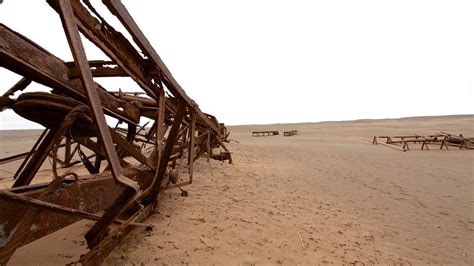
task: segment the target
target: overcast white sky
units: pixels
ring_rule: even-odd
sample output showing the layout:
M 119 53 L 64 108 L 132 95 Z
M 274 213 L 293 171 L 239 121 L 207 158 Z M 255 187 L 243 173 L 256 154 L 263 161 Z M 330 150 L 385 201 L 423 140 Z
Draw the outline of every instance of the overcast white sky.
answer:
M 125 4 L 182 87 L 200 106 L 203 111 L 216 115 L 220 121 L 229 124 L 242 124 L 292 122 L 312 122 L 330 120 L 348 120 L 364 118 L 389 118 L 413 116 L 460 114 L 473 114 L 474 46 L 474 1 L 416 1 L 380 1 L 254 0 L 225 1 L 211 0 L 169 0 L 141 1 L 123 0 Z M 43 0 L 5 0 L 0 7 L 0 22 L 28 37 L 64 60 L 72 59 L 58 16 Z M 19 119 L 11 111 L 0 113 L 0 129 L 32 127 L 36 126 Z M 2 94 L 21 78 L 0 67 L 0 90 Z M 135 90 L 136 86 L 130 82 L 102 82 L 109 89 Z M 89 59 L 105 59 L 104 55 L 87 45 Z M 41 86 L 33 85 L 30 90 L 36 90 Z M 91 1 L 99 6 L 101 1 Z

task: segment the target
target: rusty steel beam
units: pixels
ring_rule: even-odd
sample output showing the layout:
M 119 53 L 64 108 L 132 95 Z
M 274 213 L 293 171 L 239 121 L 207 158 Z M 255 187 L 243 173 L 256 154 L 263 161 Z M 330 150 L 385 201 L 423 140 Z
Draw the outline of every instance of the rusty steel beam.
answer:
M 98 130 L 100 140 L 103 144 L 112 175 L 117 183 L 126 188 L 128 187 L 138 191 L 140 187 L 135 182 L 123 176 L 122 175 L 122 171 L 118 157 L 113 145 L 112 137 L 108 128 L 97 91 L 97 86 L 94 82 L 88 63 L 86 55 L 80 36 L 78 28 L 74 20 L 74 16 L 71 4 L 68 0 L 59 0 L 60 8 L 61 10 L 60 15 L 67 38 L 74 58 L 81 77 L 81 80 L 89 106 L 92 112 L 95 124 Z
M 61 136 L 57 134 L 57 130 L 50 130 L 42 140 L 40 144 L 37 149 L 31 157 L 31 158 L 25 166 L 21 173 L 20 172 L 13 185 L 15 187 L 24 186 L 30 184 L 30 183 L 45 160 L 54 144 L 58 141 Z
M 25 196 L 2 190 L 0 193 L 0 199 L 6 202 L 11 202 L 20 204 L 26 207 L 33 207 L 33 209 L 45 210 L 60 214 L 76 217 L 79 219 L 84 219 L 94 221 L 99 221 L 101 218 L 101 216 L 80 210 L 52 203 L 47 202 L 42 200 Z M 130 225 L 150 228 L 154 226 L 150 224 L 138 223 L 130 223 Z M 125 223 L 125 221 L 118 219 L 113 221 L 117 224 L 121 224 Z
M 179 84 L 174 78 L 171 73 L 147 39 L 125 7 L 120 0 L 103 0 L 103 2 L 116 17 L 121 21 L 124 26 L 132 36 L 134 40 L 141 49 L 153 62 L 169 86 L 167 86 L 170 91 L 178 96 L 186 102 L 188 106 L 192 108 L 203 121 L 210 127 L 217 132 L 216 126 L 208 121 L 209 119 L 200 111 L 198 106 L 185 92 Z
M 11 88 L 6 92 L 3 95 L 3 97 L 12 95 L 18 91 L 22 91 L 28 87 L 31 83 L 33 81 L 24 77 L 19 81 Z
M 37 148 L 42 142 L 44 138 L 47 134 L 49 130 L 50 129 L 45 129 L 38 138 L 37 140 L 25 158 L 17 169 L 13 177 L 13 179 L 16 179 L 18 175 L 22 172 L 24 167 L 33 155 L 35 152 Z
M 0 158 L 0 165 L 10 163 L 10 162 L 15 161 L 26 158 L 28 156 L 29 152 L 26 152 L 18 154 L 15 155 L 2 158 Z
M 128 224 L 124 224 L 118 228 L 114 228 L 104 240 L 100 244 L 93 248 L 87 253 L 80 258 L 79 262 L 83 265 L 98 265 L 102 264 L 105 259 L 112 250 L 130 233 L 134 226 L 128 226 L 132 224 L 130 223 Z M 135 218 L 135 223 L 139 223 L 143 222 L 146 218 L 152 214 L 153 209 L 153 205 L 149 205 L 142 209 Z
M 121 33 L 117 32 L 113 27 L 109 25 L 106 27 L 98 20 L 90 14 L 88 10 L 77 0 L 70 1 L 74 14 L 71 18 L 74 18 L 80 30 L 84 35 L 87 38 L 105 53 L 110 58 L 115 62 L 147 92 L 150 97 L 157 99 L 159 88 L 150 81 L 147 77 L 147 70 L 144 66 L 146 65 L 146 60 L 140 56 L 140 55 Z M 48 3 L 60 14 L 59 0 L 47 0 Z
M 121 67 L 148 93 L 150 97 L 155 98 L 160 88 L 154 85 L 152 80 L 148 76 L 154 76 L 154 78 L 164 83 L 170 91 L 178 97 L 184 100 L 197 114 L 204 125 L 210 127 L 213 131 L 213 133 L 218 134 L 218 124 L 212 122 L 207 115 L 201 112 L 197 104 L 191 99 L 187 95 L 171 74 L 156 52 L 133 20 L 128 12 L 119 1 L 107 2 L 105 3 L 112 13 L 115 14 L 129 32 L 133 37 L 138 46 L 142 48 L 142 52 L 148 55 L 153 62 L 154 68 L 149 67 L 150 63 L 139 54 L 125 37 L 108 24 L 107 27 L 101 27 L 102 23 L 90 14 L 82 4 L 76 0 L 72 0 L 71 4 L 77 19 L 77 23 L 82 33 Z M 58 0 L 48 0 L 48 2 L 55 10 L 59 12 Z M 157 72 L 161 75 L 152 75 Z
M 61 189 L 57 190 L 44 199 L 50 203 L 90 213 L 96 213 L 109 207 L 123 189 L 115 183 L 110 173 L 104 173 L 91 176 L 82 177 L 75 183 L 65 182 Z M 56 231 L 79 220 L 79 217 L 65 213 L 60 213 L 49 210 L 44 210 L 37 219 L 36 229 L 24 236 L 22 243 L 24 245 Z M 25 214 L 28 208 L 22 203 L 9 201 L 3 197 L 0 197 L 0 225 L 2 225 L 3 229 L 0 239 L 0 243 L 7 243 L 9 239 L 15 230 L 16 226 Z M 148 186 L 153 172 L 145 168 L 141 167 L 139 168 L 128 168 L 123 172 L 128 177 L 135 180 L 143 186 Z M 6 192 L 12 193 L 31 198 L 37 198 L 48 184 L 38 184 L 38 185 L 18 187 L 7 189 Z M 5 246 L 0 244 L 0 251 Z
M 4 67 L 27 78 L 46 86 L 56 89 L 75 97 L 80 100 L 85 101 L 84 90 L 79 79 L 69 79 L 70 68 L 60 59 L 50 53 L 30 40 L 0 23 L 0 43 L 5 44 L 0 46 L 0 66 Z M 121 106 L 124 110 L 133 109 L 133 106 L 120 101 L 113 96 L 109 94 L 106 90 L 99 86 L 98 91 L 101 102 L 108 114 L 121 120 L 127 121 L 129 123 L 137 123 L 136 119 L 125 112 L 117 109 Z
M 4 67 L 25 77 L 32 77 L 32 80 L 49 87 L 60 89 L 71 95 L 82 98 L 82 88 L 73 83 L 77 83 L 68 79 L 68 70 L 63 61 L 48 52 L 27 38 L 17 33 L 0 23 L 0 43 L 4 44 L 0 46 L 0 66 Z
M 155 177 L 155 181 L 151 189 L 149 199 L 150 197 L 151 202 L 155 202 L 165 175 L 166 169 L 168 165 L 168 161 L 171 156 L 175 141 L 176 141 L 179 130 L 185 114 L 186 109 L 184 103 L 181 103 L 178 108 L 178 112 L 176 116 L 170 131 L 167 139 L 166 144 L 163 149 L 163 151 L 160 157 L 160 161 Z
M 190 182 L 192 182 L 193 176 L 193 168 L 195 157 L 195 152 L 196 136 L 195 138 L 196 130 L 196 118 L 194 114 L 191 114 L 191 125 L 189 129 L 189 133 L 190 139 L 189 144 L 188 163 L 189 166 L 188 171 L 190 178 Z

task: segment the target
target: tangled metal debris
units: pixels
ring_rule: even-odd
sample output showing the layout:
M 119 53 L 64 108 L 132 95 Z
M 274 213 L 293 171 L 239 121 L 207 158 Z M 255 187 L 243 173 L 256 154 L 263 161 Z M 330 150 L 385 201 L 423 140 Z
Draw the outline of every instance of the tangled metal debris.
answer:
M 12 188 L 0 190 L 0 265 L 6 264 L 16 249 L 24 245 L 82 219 L 96 221 L 85 236 L 90 250 L 79 259 L 82 264 L 100 263 L 131 229 L 137 226 L 149 226 L 143 222 L 156 206 L 158 193 L 164 189 L 177 188 L 191 183 L 193 179 L 193 162 L 202 155 L 231 163 L 232 158 L 224 143 L 229 135 L 224 125 L 213 116 L 202 112 L 196 104 L 179 85 L 120 0 L 102 0 L 102 2 L 124 27 L 133 40 L 129 40 L 105 21 L 88 0 L 46 0 L 48 4 L 58 13 L 74 58 L 74 62 L 65 62 L 25 37 L 0 23 L 0 66 L 24 77 L 0 98 L 0 110 L 12 109 L 22 117 L 40 124 L 46 128 L 30 152 L 1 159 L 0 163 L 23 159 L 16 174 Z M 93 79 L 98 78 L 131 77 L 144 92 L 130 93 L 108 91 Z M 49 157 L 53 159 L 53 182 L 41 184 L 31 184 L 43 162 Z M 111 61 L 91 61 L 87 59 L 80 33 L 109 57 Z M 89 174 L 85 177 L 70 171 L 59 175 L 56 167 L 67 168 L 82 162 Z M 51 88 L 51 92 L 23 92 L 33 81 Z M 187 180 L 178 179 L 177 166 L 187 170 Z M 119 121 L 116 127 L 109 127 L 106 121 L 106 115 Z M 151 121 L 151 126 L 148 130 L 138 122 L 145 117 Z M 140 164 L 130 164 L 125 158 L 132 158 Z M 64 156 L 59 156 L 58 149 L 64 150 Z

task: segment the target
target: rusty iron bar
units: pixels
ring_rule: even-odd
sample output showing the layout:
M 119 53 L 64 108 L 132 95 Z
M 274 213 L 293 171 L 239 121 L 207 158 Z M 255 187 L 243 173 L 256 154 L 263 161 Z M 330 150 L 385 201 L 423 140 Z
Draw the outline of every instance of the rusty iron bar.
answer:
M 0 165 L 5 164 L 22 159 L 26 158 L 30 152 L 25 152 L 23 153 L 22 153 L 6 157 L 0 159 Z
M 151 187 L 149 198 L 151 202 L 155 202 L 157 197 L 160 190 L 161 185 L 163 181 L 165 172 L 168 165 L 168 161 L 171 155 L 173 148 L 175 142 L 186 110 L 184 103 L 181 103 L 178 109 L 177 117 L 176 116 L 168 136 L 166 143 L 160 156 L 159 164 L 157 168 L 156 175 L 155 174 L 154 182 Z
M 4 111 L 7 107 L 8 103 L 10 104 L 13 102 L 10 100 L 8 100 L 8 97 L 13 95 L 14 94 L 19 91 L 23 91 L 25 89 L 31 84 L 32 80 L 28 79 L 23 77 L 20 81 L 19 81 L 11 88 L 0 97 L 0 99 L 2 99 L 6 102 L 0 101 L 0 112 Z
M 112 137 L 108 128 L 103 110 L 96 89 L 97 87 L 93 80 L 89 65 L 76 22 L 74 20 L 74 13 L 70 1 L 66 0 L 59 0 L 60 11 L 60 15 L 69 45 L 75 61 L 76 66 L 79 71 L 82 84 L 84 89 L 88 104 L 91 110 L 99 135 L 100 141 L 102 142 L 110 168 L 112 175 L 117 182 L 126 188 L 130 188 L 136 191 L 140 190 L 138 186 L 134 181 L 122 176 L 122 172 L 118 157 L 113 145 Z
M 30 184 L 30 183 L 41 166 L 51 150 L 54 144 L 58 141 L 62 134 L 57 134 L 57 130 L 50 129 L 42 140 L 36 151 L 33 153 L 30 159 L 19 174 L 14 183 L 13 186 L 14 187 L 24 186 Z
M 109 173 L 104 173 L 91 176 L 85 176 L 74 182 L 65 181 L 60 189 L 51 194 L 45 199 L 48 203 L 57 205 L 63 207 L 75 209 L 90 213 L 96 213 L 110 206 L 113 200 L 122 191 L 121 187 L 114 183 L 113 179 Z M 32 231 L 23 238 L 23 244 L 27 244 L 46 235 L 62 228 L 80 219 L 76 216 L 66 215 L 44 210 L 41 214 L 36 224 L 38 229 Z M 7 201 L 0 197 L 0 224 L 4 224 L 4 236 L 8 237 L 15 231 L 16 226 L 26 212 L 27 207 L 20 203 Z M 32 185 L 8 189 L 4 191 L 21 196 L 37 199 L 39 194 L 43 191 L 47 184 Z M 151 176 L 151 172 L 143 168 L 126 168 L 124 174 L 144 185 L 147 185 Z
M 52 203 L 47 202 L 37 199 L 6 191 L 0 191 L 0 200 L 17 203 L 22 205 L 26 207 L 32 207 L 45 210 L 67 215 L 79 218 L 84 219 L 95 221 L 100 220 L 101 216 L 90 213 L 76 209 L 67 207 Z M 140 223 L 133 223 L 130 225 L 145 227 L 153 227 L 153 225 Z M 113 222 L 120 224 L 124 224 L 124 220 L 117 219 Z
M 23 36 L 0 23 L 0 43 L 4 43 L 9 45 L 0 46 L 0 62 L 1 66 L 36 82 L 59 91 L 74 98 L 85 102 L 85 97 L 81 82 L 77 79 L 69 79 L 70 70 L 65 62 L 50 53 L 35 43 Z M 126 102 L 122 101 L 110 94 L 102 87 L 99 84 L 98 91 L 101 102 L 107 114 L 119 120 L 129 123 L 137 123 L 137 117 L 132 116 L 137 112 L 135 107 Z M 124 111 L 118 110 L 123 107 Z
M 190 139 L 189 144 L 188 162 L 189 168 L 188 167 L 189 178 L 190 183 L 192 183 L 193 177 L 193 168 L 195 157 L 195 145 L 196 139 L 195 141 L 196 125 L 196 118 L 194 114 L 191 114 L 191 125 L 189 129 L 189 135 Z

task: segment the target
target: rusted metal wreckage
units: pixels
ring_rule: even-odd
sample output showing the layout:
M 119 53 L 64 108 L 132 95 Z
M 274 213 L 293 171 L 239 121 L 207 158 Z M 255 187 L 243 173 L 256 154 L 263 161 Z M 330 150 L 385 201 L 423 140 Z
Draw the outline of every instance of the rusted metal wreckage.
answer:
M 133 40 L 129 40 L 105 21 L 88 0 L 46 0 L 48 4 L 58 13 L 74 58 L 74 62 L 65 62 L 25 37 L 0 23 L 0 66 L 24 77 L 0 98 L 0 109 L 10 108 L 22 117 L 40 124 L 46 128 L 30 152 L 3 159 L 2 163 L 17 159 L 24 159 L 16 174 L 12 188 L 0 190 L 0 265 L 6 264 L 16 249 L 24 245 L 82 219 L 96 221 L 85 235 L 90 251 L 79 260 L 83 264 L 94 264 L 102 261 L 130 230 L 137 226 L 149 226 L 142 223 L 156 207 L 158 193 L 165 189 L 176 188 L 191 183 L 193 179 L 193 163 L 199 156 L 232 162 L 231 155 L 224 143 L 228 135 L 224 124 L 219 123 L 214 116 L 202 112 L 198 106 L 179 85 L 120 0 L 103 0 L 102 2 L 124 27 Z M 140 86 L 142 93 L 128 93 L 108 91 L 93 79 L 99 77 L 130 77 Z M 53 182 L 41 184 L 32 184 L 34 177 L 47 157 L 53 157 Z M 111 61 L 88 61 L 80 33 L 108 56 Z M 56 165 L 67 167 L 82 162 L 90 174 L 80 177 L 74 172 L 57 173 Z M 23 92 L 33 81 L 51 88 L 50 92 Z M 117 119 L 125 128 L 107 126 L 106 116 Z M 141 118 L 148 118 L 152 122 L 150 130 L 139 124 Z M 184 169 L 187 173 L 186 178 L 178 179 L 176 174 L 177 168 Z M 140 164 L 130 164 L 124 159 L 131 157 Z M 64 149 L 65 157 L 58 156 L 58 148 Z M 88 149 L 88 155 L 81 149 Z M 217 149 L 218 155 L 212 152 Z
M 284 133 L 284 136 L 292 136 L 298 134 L 298 131 L 296 130 L 289 130 L 291 131 L 286 131 L 282 132 Z
M 410 135 L 388 136 L 387 135 L 381 136 L 374 136 L 372 140 L 366 139 L 364 140 L 371 142 L 375 145 L 379 144 L 405 152 L 410 150 L 409 144 L 421 144 L 420 149 L 423 150 L 429 150 L 429 145 L 439 145 L 439 149 L 444 149 L 449 150 L 449 146 L 455 147 L 461 149 L 474 149 L 474 138 L 465 138 L 462 134 L 458 135 L 454 135 L 446 132 L 442 132 L 427 136 L 419 135 Z
M 256 137 L 265 136 L 272 136 L 279 135 L 279 131 L 253 131 L 252 134 L 252 136 Z
M 252 131 L 252 136 L 254 137 L 267 136 L 271 136 L 280 135 L 279 131 L 272 130 L 270 131 Z M 284 136 L 292 136 L 297 134 L 299 132 L 296 130 L 291 130 L 289 131 L 284 131 Z

